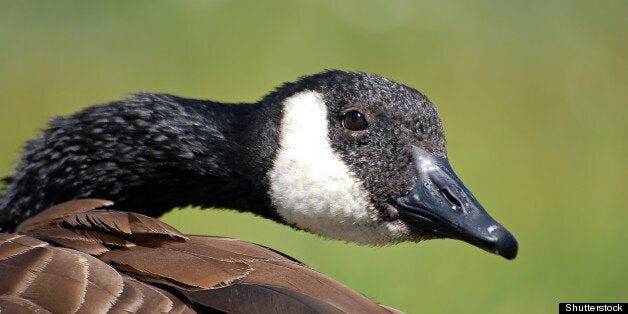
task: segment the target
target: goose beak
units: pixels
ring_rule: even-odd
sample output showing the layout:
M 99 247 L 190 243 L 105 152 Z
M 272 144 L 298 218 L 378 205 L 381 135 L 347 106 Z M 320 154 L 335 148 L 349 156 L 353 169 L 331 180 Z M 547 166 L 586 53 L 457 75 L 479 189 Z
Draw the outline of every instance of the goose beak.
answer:
M 435 155 L 421 148 L 413 146 L 413 157 L 417 173 L 417 178 L 414 186 L 408 195 L 391 199 L 397 206 L 401 219 L 409 225 L 414 232 L 420 235 L 437 238 L 449 238 L 461 240 L 510 260 L 516 257 L 519 245 L 513 235 L 489 215 L 453 171 L 447 159 Z

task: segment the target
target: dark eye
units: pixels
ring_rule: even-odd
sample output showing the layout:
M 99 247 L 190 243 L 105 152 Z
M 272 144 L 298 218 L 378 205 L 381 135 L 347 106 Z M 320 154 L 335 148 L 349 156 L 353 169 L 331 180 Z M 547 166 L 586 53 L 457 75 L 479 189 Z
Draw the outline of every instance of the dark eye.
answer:
M 343 126 L 347 129 L 353 131 L 358 131 L 365 130 L 368 126 L 365 116 L 361 113 L 355 110 L 352 110 L 345 113 L 343 119 Z

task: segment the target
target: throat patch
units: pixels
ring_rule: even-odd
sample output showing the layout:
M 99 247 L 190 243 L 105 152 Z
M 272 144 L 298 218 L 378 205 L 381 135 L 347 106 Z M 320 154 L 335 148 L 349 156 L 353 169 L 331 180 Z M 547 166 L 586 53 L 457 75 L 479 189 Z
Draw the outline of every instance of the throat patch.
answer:
M 321 95 L 312 91 L 306 91 L 294 95 L 285 100 L 281 125 L 280 146 L 269 175 L 271 187 L 270 194 L 273 205 L 281 216 L 289 223 L 301 228 L 325 237 L 363 243 L 379 243 L 382 235 L 374 229 L 379 229 L 377 215 L 369 201 L 368 195 L 362 184 L 351 172 L 342 159 L 332 148 L 328 134 L 327 108 Z

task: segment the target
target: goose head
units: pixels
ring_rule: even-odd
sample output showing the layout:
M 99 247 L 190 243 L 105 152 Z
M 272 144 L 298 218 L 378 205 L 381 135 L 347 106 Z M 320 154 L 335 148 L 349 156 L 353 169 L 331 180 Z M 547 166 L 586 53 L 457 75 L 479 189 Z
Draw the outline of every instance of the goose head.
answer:
M 296 83 L 286 85 L 265 100 L 271 102 L 281 102 L 283 107 L 279 133 L 279 146 L 268 174 L 270 186 L 269 193 L 273 206 L 285 222 L 294 226 L 326 237 L 372 245 L 383 245 L 407 241 L 415 242 L 437 238 L 450 238 L 464 241 L 511 260 L 517 254 L 517 242 L 510 232 L 492 218 L 454 172 L 448 160 L 444 132 L 437 110 L 427 97 L 416 90 L 376 75 L 331 71 L 301 79 Z

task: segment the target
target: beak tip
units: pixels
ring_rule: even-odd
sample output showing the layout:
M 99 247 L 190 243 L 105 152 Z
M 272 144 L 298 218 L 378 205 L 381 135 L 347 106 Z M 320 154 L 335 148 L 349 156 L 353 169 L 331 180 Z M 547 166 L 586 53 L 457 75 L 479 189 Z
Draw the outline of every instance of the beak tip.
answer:
M 515 259 L 517 255 L 518 249 L 517 245 L 513 246 L 504 248 L 498 250 L 497 254 L 509 260 L 511 260 Z
M 503 257 L 509 260 L 513 260 L 517 256 L 518 250 L 518 243 L 514 236 L 510 232 L 503 228 L 501 228 L 495 231 L 497 240 L 494 245 L 494 253 Z

